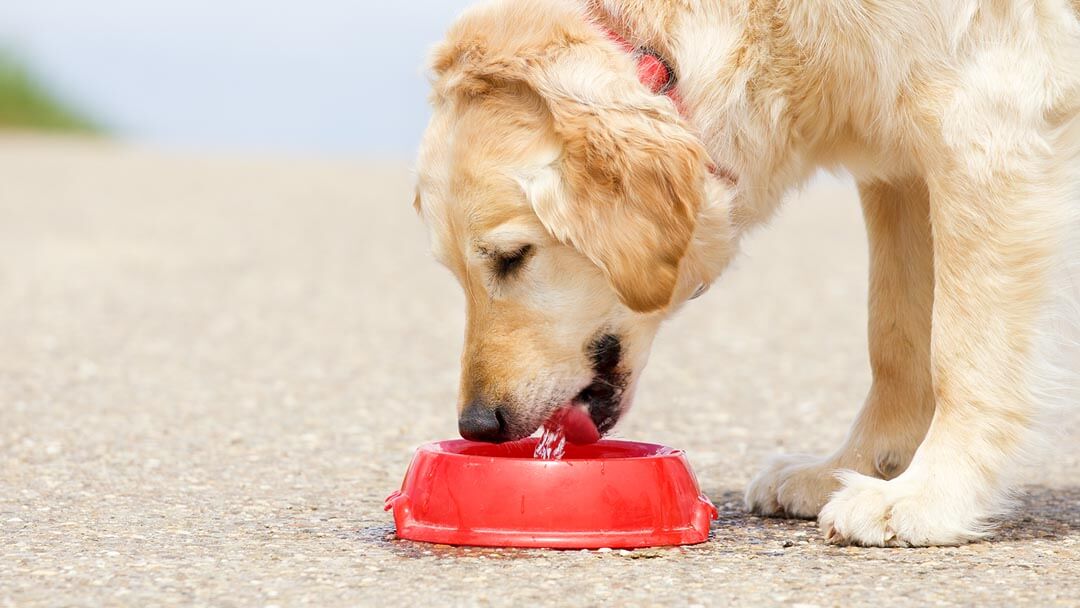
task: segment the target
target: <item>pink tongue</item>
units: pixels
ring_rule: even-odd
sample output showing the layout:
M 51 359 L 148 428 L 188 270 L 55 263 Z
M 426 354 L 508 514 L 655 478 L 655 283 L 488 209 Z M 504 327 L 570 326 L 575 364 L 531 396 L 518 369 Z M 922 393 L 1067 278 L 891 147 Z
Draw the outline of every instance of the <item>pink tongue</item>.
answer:
M 573 444 L 580 445 L 595 443 L 600 439 L 600 435 L 590 416 L 584 408 L 577 406 L 570 406 L 559 409 L 550 422 L 562 425 L 567 441 Z

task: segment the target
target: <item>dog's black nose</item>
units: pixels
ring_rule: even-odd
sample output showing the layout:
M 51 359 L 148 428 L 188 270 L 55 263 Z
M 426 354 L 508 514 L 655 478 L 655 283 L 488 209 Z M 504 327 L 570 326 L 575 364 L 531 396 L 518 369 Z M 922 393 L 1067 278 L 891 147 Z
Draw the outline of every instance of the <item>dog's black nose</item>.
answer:
M 502 408 L 489 406 L 482 403 L 472 403 L 463 410 L 459 416 L 459 432 L 462 437 L 468 440 L 495 443 L 499 443 L 508 440 L 505 418 Z

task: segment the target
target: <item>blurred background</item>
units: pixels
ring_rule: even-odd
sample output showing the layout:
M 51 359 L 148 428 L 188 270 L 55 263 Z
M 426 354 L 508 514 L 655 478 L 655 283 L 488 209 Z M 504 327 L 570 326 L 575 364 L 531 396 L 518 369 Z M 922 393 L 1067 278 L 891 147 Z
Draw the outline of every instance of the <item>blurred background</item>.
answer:
M 188 150 L 410 158 L 426 120 L 426 81 L 422 70 L 426 51 L 468 1 L 464 0 L 411 0 L 407 2 L 320 0 L 266 3 L 253 0 L 10 0 L 0 3 L 0 128 L 94 131 L 125 140 Z

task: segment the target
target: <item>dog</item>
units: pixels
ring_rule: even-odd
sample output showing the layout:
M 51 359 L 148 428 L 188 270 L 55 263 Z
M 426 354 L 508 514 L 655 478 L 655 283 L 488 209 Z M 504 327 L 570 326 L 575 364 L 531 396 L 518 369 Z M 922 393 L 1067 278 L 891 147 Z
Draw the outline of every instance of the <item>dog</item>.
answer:
M 988 0 L 817 2 L 806 0 L 497 0 L 466 11 L 432 53 L 432 115 L 417 162 L 416 208 L 429 228 L 435 258 L 451 270 L 466 293 L 468 308 L 458 411 L 462 437 L 498 443 L 528 436 L 561 406 L 585 407 L 600 432 L 608 432 L 628 407 L 659 324 L 717 279 L 736 253 L 741 237 L 771 218 L 785 195 L 822 168 L 847 170 L 857 182 L 870 245 L 869 341 L 873 386 L 845 442 L 829 457 L 783 456 L 770 463 L 746 490 L 746 506 L 757 514 L 816 519 L 830 543 L 875 546 L 955 545 L 984 537 L 1010 505 L 1019 467 L 1044 435 L 1057 386 L 1071 377 L 1055 364 L 1056 333 L 1047 329 L 1074 299 L 1066 293 L 1070 237 L 1080 203 L 1080 4 L 1075 0 Z M 668 79 L 658 88 L 641 76 L 645 58 Z

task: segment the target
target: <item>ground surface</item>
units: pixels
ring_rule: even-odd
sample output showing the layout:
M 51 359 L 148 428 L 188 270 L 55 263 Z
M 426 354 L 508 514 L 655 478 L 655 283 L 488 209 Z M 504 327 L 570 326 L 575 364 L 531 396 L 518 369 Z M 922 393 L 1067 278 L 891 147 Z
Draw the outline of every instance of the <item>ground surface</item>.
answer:
M 990 542 L 943 549 L 873 550 L 826 546 L 813 523 L 762 519 L 744 514 L 739 494 L 763 459 L 778 450 L 824 452 L 838 443 L 868 386 L 864 331 L 865 245 L 852 189 L 826 181 L 793 200 L 773 227 L 754 238 L 736 268 L 661 333 L 635 407 L 618 434 L 685 447 L 705 490 L 723 511 L 709 543 L 689 548 L 625 552 L 500 551 L 429 546 L 396 540 L 382 499 L 397 487 L 416 444 L 455 435 L 454 400 L 464 301 L 449 274 L 432 263 L 411 205 L 408 174 L 402 167 L 369 163 L 197 160 L 92 143 L 7 137 L 0 140 L 0 606 L 49 605 L 561 605 L 1019 605 L 1080 605 L 1080 416 L 1075 409 L 1061 420 L 1065 435 L 1054 458 L 1032 472 L 1024 505 Z

